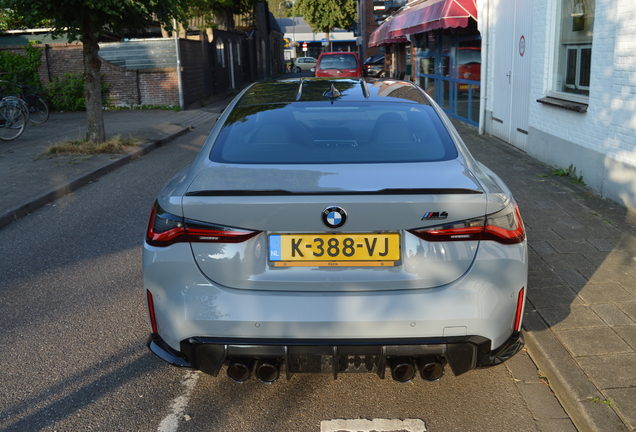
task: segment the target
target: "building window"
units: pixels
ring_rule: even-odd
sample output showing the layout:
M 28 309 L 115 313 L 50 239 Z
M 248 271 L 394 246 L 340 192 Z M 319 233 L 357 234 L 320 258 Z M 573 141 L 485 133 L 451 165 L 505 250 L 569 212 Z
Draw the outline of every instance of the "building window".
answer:
M 585 97 L 589 96 L 593 33 L 595 6 L 595 0 L 561 0 L 561 9 L 557 37 L 556 58 L 555 67 L 556 71 L 552 91 L 579 95 Z
M 218 40 L 216 44 L 217 60 L 217 64 L 221 67 L 225 67 L 225 53 L 224 44 L 222 40 Z

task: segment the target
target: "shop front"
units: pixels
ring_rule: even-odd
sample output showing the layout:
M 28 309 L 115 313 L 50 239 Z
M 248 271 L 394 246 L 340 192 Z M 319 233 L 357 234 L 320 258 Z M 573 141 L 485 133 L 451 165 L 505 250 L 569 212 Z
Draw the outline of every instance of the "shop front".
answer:
M 479 126 L 481 75 L 481 37 L 477 28 L 477 9 L 475 0 L 427 0 L 411 2 L 385 21 L 370 38 L 369 46 L 384 46 L 398 59 L 405 59 L 408 64 L 404 76 L 418 84 L 440 105 L 449 116 L 473 125 Z M 402 77 L 401 73 L 397 71 L 391 76 Z
M 436 30 L 416 35 L 415 39 L 417 50 L 417 84 L 425 90 L 444 110 L 448 115 L 476 126 L 479 125 L 481 61 L 481 38 L 476 28 L 477 24 L 473 23 L 466 28 Z

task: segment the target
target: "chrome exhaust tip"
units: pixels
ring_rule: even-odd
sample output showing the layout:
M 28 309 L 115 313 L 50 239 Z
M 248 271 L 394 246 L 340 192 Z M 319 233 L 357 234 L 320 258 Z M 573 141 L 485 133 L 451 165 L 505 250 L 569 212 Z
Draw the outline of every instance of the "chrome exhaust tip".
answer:
M 258 363 L 256 369 L 256 375 L 259 380 L 265 383 L 272 383 L 278 380 L 280 374 L 279 367 L 279 359 L 261 359 Z
M 422 379 L 426 381 L 433 382 L 437 381 L 443 377 L 444 373 L 444 367 L 440 361 L 436 360 L 432 361 L 425 360 L 420 363 L 420 374 Z
M 417 370 L 415 366 L 413 361 L 409 359 L 402 359 L 398 358 L 392 362 L 391 369 L 391 373 L 393 380 L 402 383 L 406 383 L 412 381 L 416 374 Z
M 251 359 L 238 359 L 231 362 L 228 367 L 227 372 L 228 377 L 234 381 L 234 382 L 241 383 L 248 381 L 250 379 L 254 364 L 254 361 Z

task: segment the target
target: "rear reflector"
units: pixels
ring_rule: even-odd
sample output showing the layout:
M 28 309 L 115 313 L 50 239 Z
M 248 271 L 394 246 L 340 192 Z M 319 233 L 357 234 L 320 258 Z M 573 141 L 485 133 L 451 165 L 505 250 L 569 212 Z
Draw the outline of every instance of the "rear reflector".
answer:
M 486 216 L 439 226 L 422 228 L 411 230 L 409 232 L 427 241 L 461 241 L 490 240 L 505 244 L 514 244 L 521 243 L 525 238 L 525 233 L 523 223 L 516 203 L 509 205 L 501 211 Z
M 517 307 L 516 309 L 515 318 L 513 326 L 513 331 L 520 331 L 521 324 L 522 320 L 523 309 L 525 298 L 525 287 L 520 290 L 518 296 Z
M 202 242 L 225 243 L 237 243 L 245 241 L 257 235 L 260 231 L 254 231 L 212 224 L 187 219 L 165 212 L 156 202 L 152 210 L 147 230 L 146 241 L 151 246 L 165 247 L 180 242 Z
M 157 333 L 158 331 L 155 314 L 154 307 L 153 297 L 150 291 L 148 289 L 147 292 L 147 302 L 150 320 L 152 333 Z

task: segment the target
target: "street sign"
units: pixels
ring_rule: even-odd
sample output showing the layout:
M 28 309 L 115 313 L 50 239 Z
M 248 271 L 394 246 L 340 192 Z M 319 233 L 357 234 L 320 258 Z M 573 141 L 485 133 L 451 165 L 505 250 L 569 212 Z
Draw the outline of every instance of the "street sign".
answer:
M 327 40 L 326 38 L 322 38 L 321 42 L 322 46 L 326 46 L 327 44 Z
M 308 49 L 307 43 L 305 42 L 303 42 L 302 49 L 303 51 L 307 51 Z

